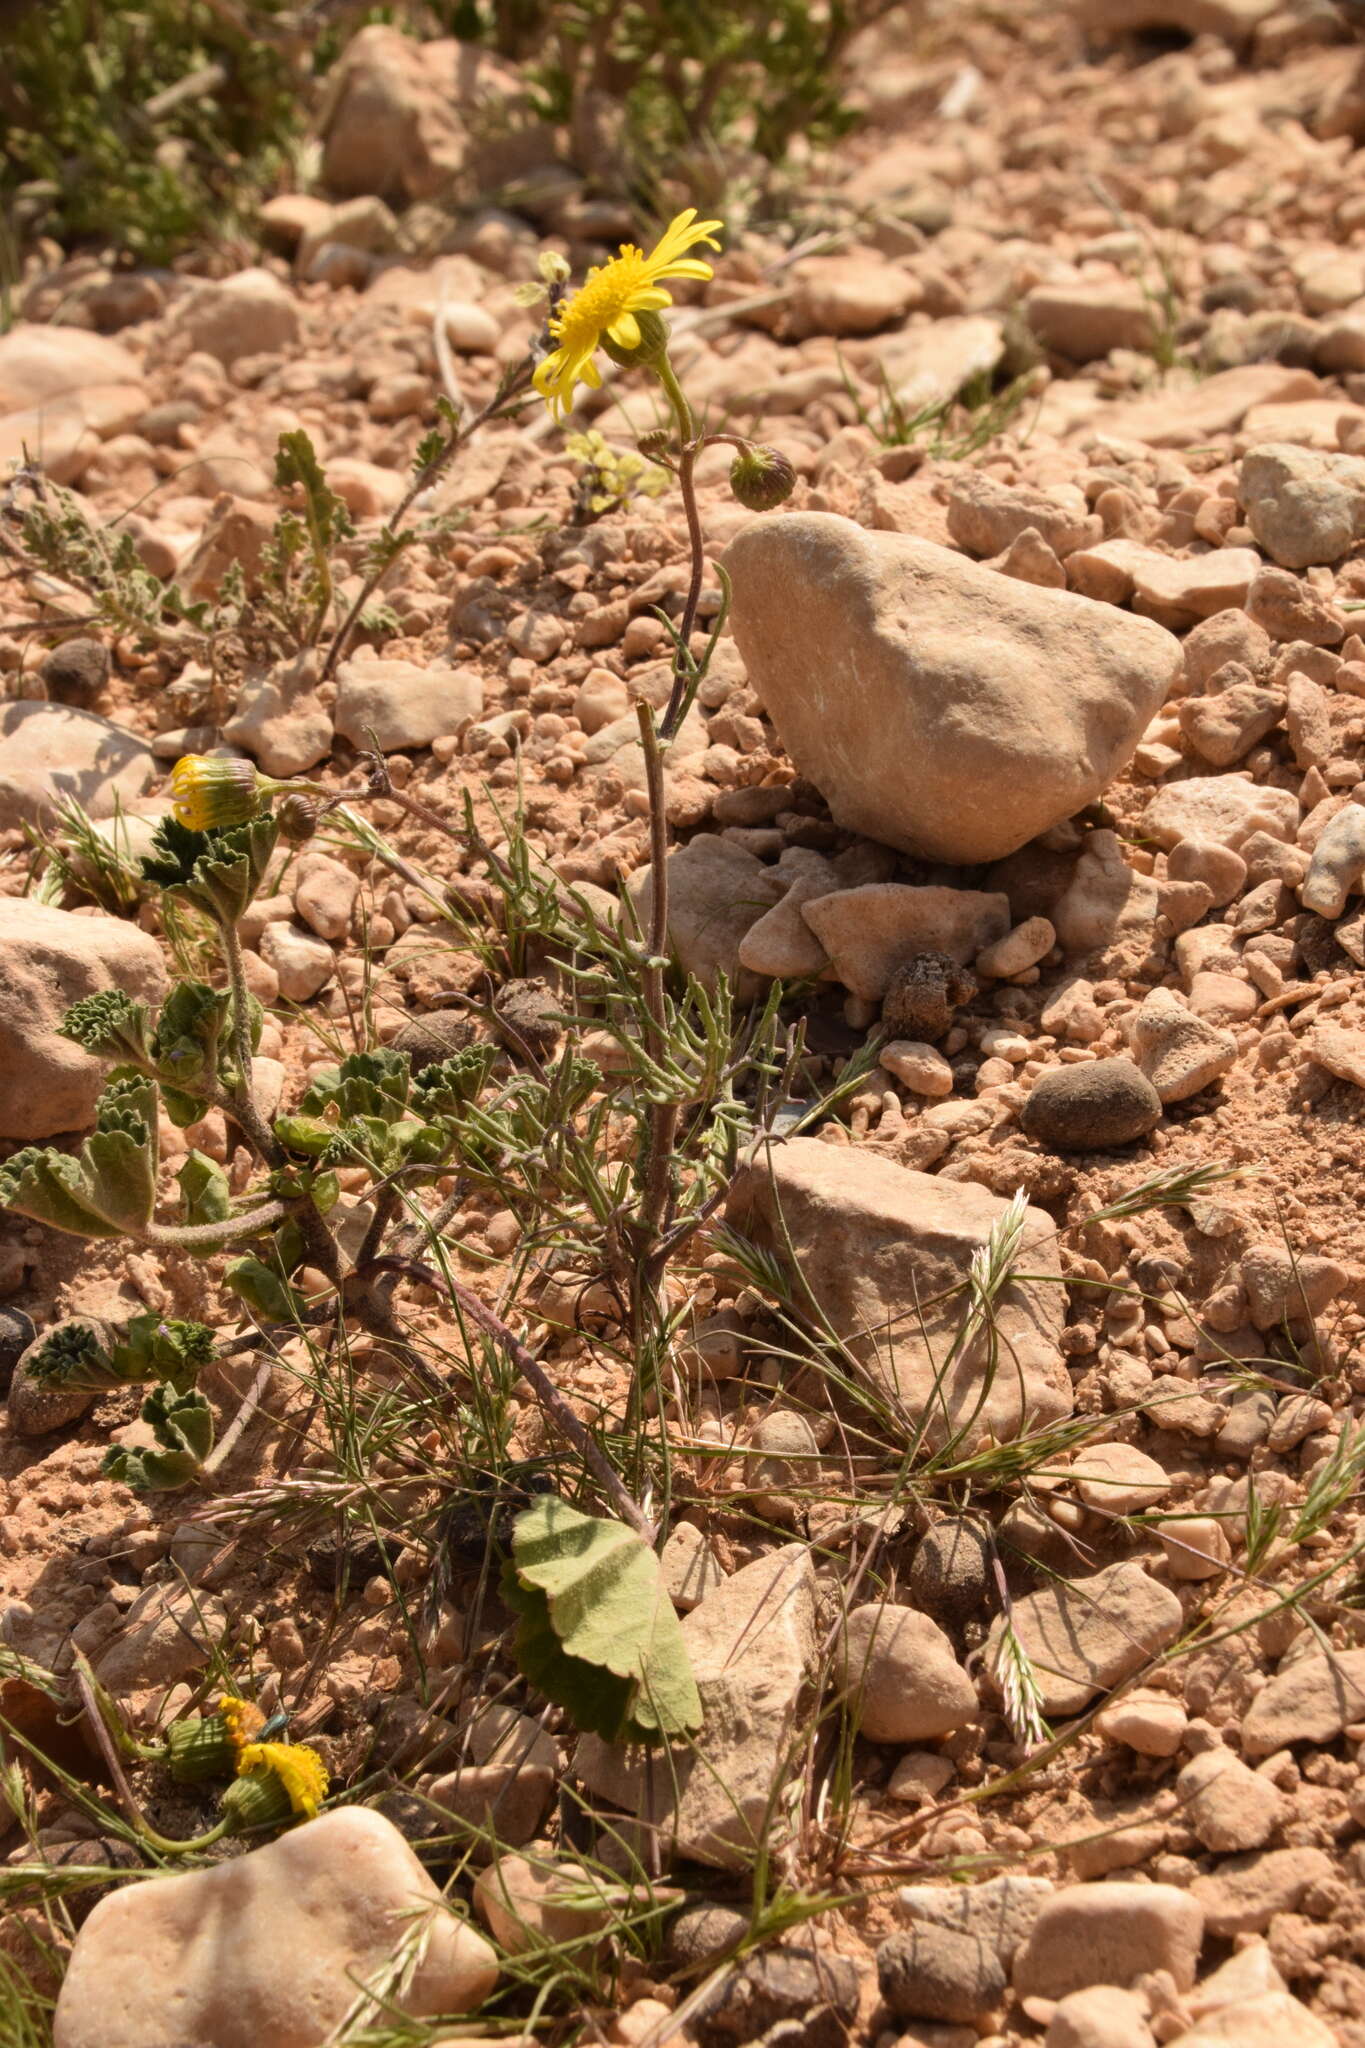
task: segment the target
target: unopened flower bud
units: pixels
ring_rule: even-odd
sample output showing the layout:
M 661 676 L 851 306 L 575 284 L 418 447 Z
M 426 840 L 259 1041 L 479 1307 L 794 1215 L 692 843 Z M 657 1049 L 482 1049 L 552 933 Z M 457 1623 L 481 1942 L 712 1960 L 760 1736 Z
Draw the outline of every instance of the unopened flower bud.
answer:
M 602 336 L 602 346 L 612 361 L 624 368 L 649 367 L 660 360 L 667 352 L 669 333 L 667 325 L 657 312 L 645 310 L 635 313 L 633 317 L 639 330 L 639 340 L 634 347 L 628 348 L 615 341 L 605 332 Z
M 282 837 L 292 844 L 300 844 L 312 838 L 316 832 L 320 809 L 320 800 L 314 796 L 300 791 L 289 793 L 282 797 L 276 808 L 275 815 Z
M 637 441 L 637 446 L 641 455 L 653 460 L 665 455 L 669 452 L 673 437 L 670 429 L 663 427 L 656 427 L 640 435 Z
M 796 473 L 789 459 L 771 446 L 750 445 L 736 457 L 730 469 L 729 480 L 733 495 L 746 508 L 753 511 L 766 511 L 780 505 L 791 495 L 796 483 Z

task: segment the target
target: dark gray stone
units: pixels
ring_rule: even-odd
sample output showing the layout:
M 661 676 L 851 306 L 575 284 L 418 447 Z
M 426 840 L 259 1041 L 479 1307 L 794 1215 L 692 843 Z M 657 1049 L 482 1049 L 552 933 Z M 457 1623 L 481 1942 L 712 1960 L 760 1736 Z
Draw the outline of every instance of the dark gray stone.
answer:
M 1162 1117 L 1162 1102 L 1154 1086 L 1131 1060 L 1116 1057 L 1058 1067 L 1040 1076 L 1020 1110 L 1019 1123 L 1026 1136 L 1054 1151 L 1100 1150 L 1129 1144 L 1151 1133 Z
M 88 707 L 97 699 L 110 677 L 110 654 L 102 642 L 83 637 L 67 640 L 54 647 L 40 664 L 39 673 L 51 699 L 80 707 Z
M 880 1944 L 876 1954 L 880 1990 L 889 2008 L 898 2019 L 975 2024 L 1003 2000 L 1007 1979 L 998 1954 L 978 1937 L 943 1927 L 920 1925 L 896 1933 Z

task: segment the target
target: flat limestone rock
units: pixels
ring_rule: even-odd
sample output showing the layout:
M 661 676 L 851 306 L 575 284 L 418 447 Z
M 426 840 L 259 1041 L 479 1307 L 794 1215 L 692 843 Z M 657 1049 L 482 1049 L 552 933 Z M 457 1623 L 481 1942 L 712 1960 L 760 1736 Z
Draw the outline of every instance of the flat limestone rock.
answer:
M 841 516 L 809 512 L 770 519 L 740 532 L 727 551 L 735 638 L 750 680 L 798 769 L 823 792 L 837 824 L 907 852 L 952 864 L 999 859 L 1092 801 L 1128 759 L 1181 670 L 1180 644 L 1160 626 L 1066 591 L 1028 585 L 910 534 L 866 531 Z
M 414 2018 L 475 2010 L 494 1987 L 499 1970 L 493 1949 L 472 1927 L 444 1909 L 437 1888 L 393 1824 L 372 1811 L 352 1806 L 326 1813 L 262 1847 L 213 1867 L 121 1889 L 97 1903 L 77 1937 L 54 2017 L 54 2048 L 296 2048 L 318 2048 L 356 2008 L 381 2016 L 367 1990 Z M 409 1975 L 400 1966 L 414 1939 L 421 1943 L 421 1956 Z
M 0 985 L 0 1139 L 41 1140 L 89 1126 L 107 1067 L 57 1030 L 68 1008 L 85 996 L 115 987 L 154 1006 L 165 993 L 168 979 L 157 939 L 127 921 L 104 916 L 84 916 L 22 898 L 0 898 L 0 957 L 4 964 Z
M 743 1234 L 780 1254 L 789 1242 L 804 1283 L 868 1377 L 899 1399 L 930 1445 L 939 1445 L 963 1428 L 972 1442 L 989 1431 L 1002 1441 L 1071 1413 L 1071 1385 L 1057 1344 L 1065 1312 L 1065 1290 L 1042 1277 L 1012 1282 L 997 1297 L 998 1358 L 1009 1362 L 990 1373 L 986 1331 L 952 1352 L 965 1305 L 963 1287 L 973 1254 L 984 1246 L 1007 1204 L 977 1183 L 951 1181 L 912 1171 L 861 1150 L 800 1137 L 755 1153 L 741 1169 L 727 1203 L 726 1217 Z M 1020 1258 L 1030 1276 L 1058 1274 L 1055 1225 L 1041 1209 L 1026 1209 Z
M 896 969 L 919 952 L 941 952 L 964 966 L 986 947 L 1005 936 L 1010 924 L 1008 897 L 1000 893 L 882 883 L 826 893 L 802 905 L 801 916 L 829 958 L 832 974 L 857 996 L 880 1001 Z
M 93 819 L 106 819 L 140 800 L 158 771 L 154 757 L 141 737 L 96 713 L 44 700 L 17 699 L 0 707 L 0 830 L 26 823 L 51 824 L 60 797 L 74 797 Z

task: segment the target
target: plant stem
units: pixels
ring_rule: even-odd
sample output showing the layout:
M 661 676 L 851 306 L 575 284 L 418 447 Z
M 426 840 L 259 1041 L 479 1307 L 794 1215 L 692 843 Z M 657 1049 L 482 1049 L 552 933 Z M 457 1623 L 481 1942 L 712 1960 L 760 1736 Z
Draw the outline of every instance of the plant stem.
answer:
M 202 1477 L 212 1477 L 231 1455 L 254 1416 L 275 1369 L 276 1360 L 267 1353 L 254 1378 L 232 1423 L 199 1469 Z
M 158 1247 L 204 1251 L 226 1246 L 243 1237 L 253 1236 L 282 1222 L 289 1213 L 288 1205 L 281 1201 L 270 1201 L 256 1209 L 219 1221 L 179 1226 L 148 1223 L 143 1234 L 146 1242 Z
M 160 1834 L 140 1815 L 135 1823 L 136 1831 L 149 1845 L 161 1853 L 169 1855 L 182 1855 L 199 1852 L 217 1843 L 228 1833 L 229 1823 L 226 1818 L 198 1836 L 180 1841 Z
M 272 1167 L 284 1164 L 284 1154 L 259 1112 L 252 1091 L 252 1061 L 249 998 L 240 938 L 234 923 L 224 922 L 220 927 L 233 1004 L 232 1033 L 237 1080 L 231 1091 L 233 1116 L 261 1158 Z
M 393 541 L 417 498 L 438 479 L 458 451 L 480 427 L 501 414 L 528 386 L 532 367 L 530 356 L 503 380 L 486 406 L 469 421 L 455 428 L 442 449 L 416 475 L 384 528 L 384 535 Z M 396 553 L 378 562 L 367 574 L 346 617 L 332 641 L 323 664 L 320 682 L 330 681 L 346 651 L 368 603 L 397 557 Z
M 655 367 L 677 419 L 681 443 L 678 473 L 687 526 L 691 565 L 689 588 L 679 630 L 679 647 L 675 655 L 673 681 L 667 706 L 660 724 L 660 735 L 665 743 L 673 739 L 686 697 L 688 673 L 684 655 L 694 630 L 704 574 L 704 547 L 695 487 L 695 462 L 699 449 L 692 412 L 666 353 Z
M 658 1534 L 626 1487 L 592 1435 L 536 1359 L 505 1322 L 472 1291 L 457 1280 L 417 1261 L 380 1259 L 374 1262 L 377 1268 L 398 1268 L 436 1289 L 446 1291 L 459 1309 L 503 1350 L 519 1374 L 530 1383 L 539 1405 L 596 1476 L 623 1520 L 652 1547 Z

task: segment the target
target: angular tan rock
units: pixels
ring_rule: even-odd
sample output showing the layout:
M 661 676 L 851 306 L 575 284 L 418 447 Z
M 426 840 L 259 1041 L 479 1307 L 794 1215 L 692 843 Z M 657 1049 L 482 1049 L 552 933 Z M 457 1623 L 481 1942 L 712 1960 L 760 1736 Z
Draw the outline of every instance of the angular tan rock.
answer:
M 1008 898 L 995 892 L 881 883 L 824 894 L 801 904 L 801 916 L 827 954 L 833 975 L 858 997 L 881 1001 L 895 970 L 919 952 L 941 953 L 964 965 L 1008 932 L 1010 920 Z
M 740 963 L 739 948 L 747 933 L 784 893 L 783 880 L 748 851 L 714 834 L 699 833 L 685 846 L 674 848 L 668 855 L 668 943 L 680 966 L 713 991 L 720 973 L 726 974 L 732 991 L 745 1000 L 757 994 L 762 985 L 759 977 Z M 632 873 L 626 891 L 642 931 L 648 932 L 653 900 L 651 869 L 648 865 Z
M 86 995 L 116 987 L 135 998 L 155 1005 L 167 990 L 167 975 L 160 948 L 153 937 L 128 921 L 100 916 L 83 916 L 25 899 L 0 897 L 0 1064 L 0 1138 L 30 1141 L 89 1126 L 106 1071 L 105 1065 L 57 1032 L 67 1009 Z
M 1236 429 L 1254 405 L 1317 398 L 1319 381 L 1308 371 L 1271 364 L 1254 364 L 1223 371 L 1198 381 L 1185 390 L 1163 389 L 1159 396 L 1116 405 L 1101 416 L 1104 433 L 1119 439 L 1139 440 L 1159 449 L 1188 447 Z M 1094 432 L 1094 414 L 1087 416 L 1085 431 Z
M 1205 1849 L 1221 1854 L 1262 1848 L 1278 1825 L 1285 1803 L 1271 1780 L 1257 1774 L 1225 1747 L 1196 1754 L 1180 1773 L 1174 1786 L 1184 1819 Z
M 339 671 L 334 719 L 337 732 L 359 749 L 378 747 L 383 752 L 425 747 L 442 734 L 453 734 L 482 714 L 483 682 L 477 670 L 434 664 L 426 669 L 405 661 L 358 657 L 343 664 Z
M 1338 561 L 1365 532 L 1365 459 L 1272 441 L 1249 450 L 1242 460 L 1238 490 L 1252 531 L 1275 562 L 1290 570 Z
M 1000 1367 L 987 1373 L 988 1339 L 983 1330 L 953 1351 L 966 1301 L 962 1291 L 972 1256 L 985 1245 L 1006 1204 L 981 1186 L 913 1172 L 863 1151 L 798 1137 L 753 1154 L 735 1179 L 726 1216 L 741 1232 L 783 1256 L 788 1242 L 805 1286 L 869 1378 L 897 1396 L 927 1443 L 937 1445 L 964 1428 L 970 1441 L 988 1430 L 1001 1440 L 1071 1412 L 1071 1387 L 1057 1347 L 1065 1309 L 1059 1288 L 1041 1278 L 1013 1282 L 996 1298 Z M 1026 1210 L 1020 1258 L 1032 1276 L 1058 1272 L 1055 1226 L 1043 1211 Z
M 1095 1984 L 1132 1985 L 1138 1977 L 1158 1969 L 1168 1970 L 1180 1992 L 1193 1986 L 1204 1929 L 1204 1913 L 1191 1895 L 1168 1884 L 1113 1881 L 1067 1887 L 1045 1902 L 1027 1942 L 1015 1960 L 1013 1979 L 1017 1995 L 1059 1999 Z
M 962 863 L 998 859 L 1092 800 L 1127 760 L 1180 670 L 1179 646 L 1162 628 L 1066 592 L 1046 590 L 995 573 L 909 535 L 865 532 L 846 519 L 813 512 L 753 524 L 732 543 L 726 558 L 734 589 L 734 633 L 749 676 L 795 763 L 823 792 L 838 823 L 872 838 L 934 859 Z
M 490 1944 L 445 1906 L 435 1885 L 392 1823 L 365 1808 L 351 1807 L 325 1814 L 261 1848 L 206 1869 L 117 1890 L 96 1905 L 77 1937 L 54 2017 L 54 2048 L 305 2048 L 316 2048 L 356 2012 L 376 2023 L 386 2008 L 417 2018 L 476 2010 L 497 1983 L 498 1963 Z M 416 1945 L 416 1965 L 403 1966 Z
M 1136 1562 L 1123 1562 L 1084 1578 L 1056 1581 L 1013 1602 L 1014 1626 L 1037 1675 L 1045 1715 L 1058 1717 L 1077 1713 L 1102 1691 L 1120 1682 L 1176 1637 L 1182 1625 L 1183 1613 L 1177 1596 L 1159 1584 Z M 1000 1616 L 991 1629 L 987 1660 L 991 1669 L 1005 1620 Z
M 123 1618 L 117 1639 L 98 1661 L 95 1674 L 109 1692 L 119 1697 L 152 1686 L 168 1686 L 204 1666 L 225 1622 L 225 1613 L 219 1599 L 175 1585 L 151 1585 L 139 1595 Z
M 1307 1891 L 1334 1876 L 1332 1862 L 1323 1850 L 1309 1846 L 1247 1853 L 1221 1861 L 1214 1870 L 1191 1881 L 1190 1895 L 1202 1910 L 1209 1933 L 1222 1939 L 1264 1931 L 1277 1914 L 1297 1911 Z
M 1294 1658 L 1254 1698 L 1243 1723 L 1242 1744 L 1246 1756 L 1260 1758 L 1301 1741 L 1322 1746 L 1335 1740 L 1347 1724 L 1365 1719 L 1365 1649 Z
M 57 397 L 94 385 L 140 384 L 143 371 L 136 357 L 124 346 L 108 338 L 71 326 L 52 326 L 19 320 L 0 337 L 0 415 L 25 411 Z
M 905 1745 L 935 1740 L 979 1718 L 976 1689 L 957 1661 L 948 1637 L 929 1616 L 911 1607 L 872 1602 L 855 1608 L 848 1616 L 843 1644 L 843 1669 L 850 1711 L 861 1734 L 871 1741 Z
M 818 1656 L 814 1570 L 805 1544 L 790 1544 L 742 1568 L 704 1598 L 680 1623 L 705 1712 L 702 1732 L 692 1743 L 653 1757 L 587 1736 L 580 1741 L 574 1765 L 586 1788 L 659 1831 L 665 1855 L 674 1852 L 722 1869 L 743 1867 L 756 1850 L 769 1823 L 771 1803 L 788 1763 L 788 1751 L 814 1676 Z
M 1169 2040 L 1168 2048 L 1289 2048 L 1339 2048 L 1340 2036 L 1296 1997 L 1284 1990 L 1270 1992 L 1213 2011 L 1198 2019 L 1192 2027 Z

